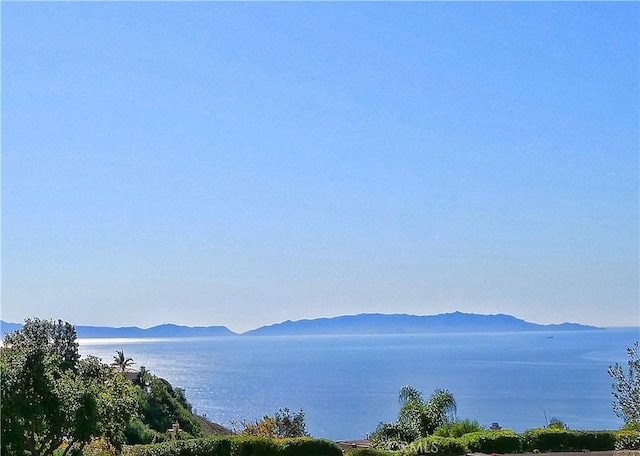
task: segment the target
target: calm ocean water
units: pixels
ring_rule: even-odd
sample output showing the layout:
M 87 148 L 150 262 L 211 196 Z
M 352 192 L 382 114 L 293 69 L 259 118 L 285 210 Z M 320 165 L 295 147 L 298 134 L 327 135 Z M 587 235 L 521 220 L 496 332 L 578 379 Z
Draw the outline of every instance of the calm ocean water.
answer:
M 93 354 L 110 363 L 116 350 L 123 349 L 137 364 L 183 388 L 196 411 L 212 420 L 228 427 L 231 420 L 257 419 L 287 405 L 293 412 L 304 408 L 308 429 L 312 435 L 337 440 L 361 438 L 375 429 L 379 421 L 393 421 L 399 409 L 397 395 L 401 385 L 412 385 L 428 396 L 436 387 L 448 388 L 458 402 L 458 417 L 475 419 L 485 426 L 493 422 L 518 432 L 545 424 L 545 417 L 558 417 L 574 429 L 610 429 L 619 427 L 622 423 L 612 412 L 611 381 L 606 368 L 616 362 L 626 362 L 626 348 L 640 337 L 640 328 L 594 330 L 593 331 L 372 336 L 236 337 L 173 339 L 80 339 L 80 350 L 83 355 Z

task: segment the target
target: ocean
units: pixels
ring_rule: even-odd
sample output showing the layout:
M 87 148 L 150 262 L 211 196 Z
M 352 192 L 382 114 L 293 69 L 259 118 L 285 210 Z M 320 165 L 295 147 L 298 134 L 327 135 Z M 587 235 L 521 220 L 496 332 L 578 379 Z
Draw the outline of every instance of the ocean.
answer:
M 623 423 L 612 411 L 611 379 L 607 372 L 608 366 L 617 362 L 627 364 L 626 348 L 640 338 L 640 328 L 575 331 L 399 335 L 310 336 L 237 336 L 206 338 L 140 339 L 79 339 L 81 355 L 96 355 L 109 364 L 117 350 L 122 350 L 140 366 L 184 389 L 195 411 L 226 427 L 243 419 L 252 421 L 286 406 L 293 412 L 304 409 L 308 431 L 314 436 L 336 440 L 359 439 L 372 432 L 380 421 L 394 421 L 399 408 L 398 391 L 404 385 L 412 385 L 427 397 L 435 388 L 445 388 L 452 392 L 457 402 L 457 417 L 474 419 L 487 426 L 494 422 L 517 432 L 545 425 L 545 420 L 556 416 L 573 429 L 616 429 Z

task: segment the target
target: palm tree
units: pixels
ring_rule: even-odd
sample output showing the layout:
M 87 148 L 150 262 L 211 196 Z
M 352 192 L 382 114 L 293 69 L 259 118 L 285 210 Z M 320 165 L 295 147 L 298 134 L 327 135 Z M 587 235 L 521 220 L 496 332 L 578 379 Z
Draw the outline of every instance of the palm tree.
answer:
M 383 448 L 396 450 L 413 441 L 432 434 L 439 427 L 455 420 L 456 403 L 452 394 L 447 389 L 436 389 L 426 402 L 421 393 L 413 387 L 405 386 L 400 389 L 399 400 L 401 405 L 397 421 L 393 423 L 381 423 L 372 436 L 373 445 Z
M 428 430 L 429 434 L 433 433 L 436 428 L 443 426 L 455 421 L 456 419 L 457 404 L 451 392 L 445 389 L 441 388 L 435 390 L 430 397 L 427 403 L 427 416 L 430 418 L 431 426 Z
M 132 358 L 125 358 L 124 351 L 119 349 L 114 357 L 114 360 L 111 366 L 116 367 L 123 373 L 127 371 L 127 370 L 131 365 L 135 364 Z

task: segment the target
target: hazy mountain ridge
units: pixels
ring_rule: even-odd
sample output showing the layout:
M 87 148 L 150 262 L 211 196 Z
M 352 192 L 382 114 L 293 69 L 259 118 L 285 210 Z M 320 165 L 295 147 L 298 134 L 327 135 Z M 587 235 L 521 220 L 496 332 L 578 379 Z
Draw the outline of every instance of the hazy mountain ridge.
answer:
M 221 326 L 195 327 L 184 326 L 172 324 L 163 324 L 145 329 L 133 326 L 127 327 L 82 326 L 82 325 L 75 326 L 79 338 L 149 338 L 172 337 L 204 337 L 219 336 L 238 335 L 225 327 Z M 1 328 L 0 332 L 3 334 L 22 328 L 22 324 L 11 323 L 0 321 Z
M 531 323 L 506 314 L 489 315 L 473 314 L 458 312 L 444 314 L 420 316 L 404 314 L 362 314 L 336 317 L 294 321 L 288 321 L 255 329 L 244 333 L 246 335 L 318 335 L 325 334 L 330 335 L 353 334 L 407 334 L 459 332 L 531 331 L 552 330 L 573 330 L 600 329 L 596 327 L 572 323 L 566 323 L 546 325 Z
M 567 323 L 544 325 L 531 323 L 513 316 L 502 314 L 489 315 L 455 312 L 443 314 L 421 316 L 405 314 L 387 314 L 373 313 L 293 321 L 289 320 L 284 322 L 260 327 L 240 334 L 251 336 L 320 335 L 379 334 L 404 334 L 470 332 L 479 332 L 565 330 L 590 330 L 602 328 L 574 323 Z M 172 324 L 164 324 L 148 328 L 126 327 L 76 326 L 79 338 L 143 338 L 235 336 L 240 335 L 223 326 L 191 327 Z M 0 321 L 0 325 L 2 334 L 21 328 L 21 324 Z

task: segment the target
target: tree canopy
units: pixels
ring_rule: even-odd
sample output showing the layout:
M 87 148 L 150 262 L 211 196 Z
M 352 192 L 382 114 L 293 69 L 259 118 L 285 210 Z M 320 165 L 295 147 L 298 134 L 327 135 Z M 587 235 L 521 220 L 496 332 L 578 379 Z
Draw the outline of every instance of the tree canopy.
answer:
M 133 385 L 121 375 L 115 375 L 94 356 L 80 361 L 75 328 L 67 322 L 33 318 L 26 320 L 23 328 L 6 335 L 0 352 L 1 430 L 1 448 L 3 454 L 22 454 L 26 451 L 34 456 L 51 455 L 63 442 L 68 443 L 63 454 L 82 448 L 94 438 L 102 437 L 118 450 L 125 441 L 124 430 L 136 408 Z
M 609 368 L 608 372 L 614 381 L 612 387 L 612 394 L 614 397 L 613 408 L 614 412 L 628 424 L 633 423 L 640 423 L 640 367 L 639 344 L 637 340 L 632 347 L 627 348 L 628 359 L 626 373 L 623 366 L 617 363 Z

